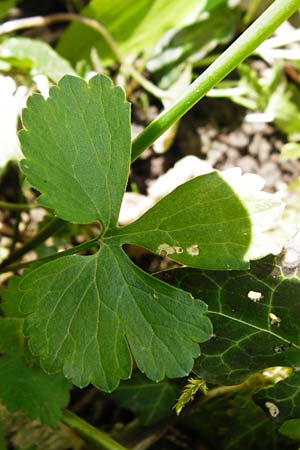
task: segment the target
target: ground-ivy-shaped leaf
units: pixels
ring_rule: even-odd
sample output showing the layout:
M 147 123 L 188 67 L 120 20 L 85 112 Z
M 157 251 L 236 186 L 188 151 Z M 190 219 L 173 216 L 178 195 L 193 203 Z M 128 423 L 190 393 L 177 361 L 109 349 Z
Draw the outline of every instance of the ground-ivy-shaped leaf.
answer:
M 67 220 L 82 223 L 98 220 L 102 226 L 98 252 L 91 256 L 62 257 L 30 271 L 19 285 L 23 296 L 21 308 L 29 316 L 24 326 L 32 352 L 40 357 L 43 367 L 48 371 L 60 370 L 77 385 L 84 386 L 90 382 L 103 389 L 110 391 L 131 374 L 133 357 L 141 371 L 156 382 L 165 376 L 176 377 L 187 375 L 193 367 L 193 358 L 200 355 L 199 344 L 211 338 L 211 324 L 206 315 L 206 305 L 200 300 L 195 300 L 188 294 L 151 277 L 136 267 L 127 257 L 121 248 L 124 243 L 133 243 L 147 247 L 157 253 L 166 254 L 178 262 L 195 267 L 222 269 L 242 269 L 248 266 L 245 256 L 251 240 L 251 224 L 248 213 L 239 198 L 217 172 L 198 177 L 179 187 L 163 199 L 134 224 L 120 229 L 117 225 L 119 210 L 128 175 L 130 155 L 129 107 L 120 88 L 113 88 L 109 78 L 98 75 L 88 82 L 71 76 L 64 77 L 51 91 L 49 99 L 45 100 L 39 95 L 34 95 L 29 101 L 23 116 L 25 130 L 21 132 L 21 142 L 24 155 L 22 166 L 31 184 L 41 192 L 40 202 L 54 209 L 56 215 Z
M 275 263 L 273 257 L 253 263 L 251 272 L 214 272 L 185 269 L 177 269 L 164 274 L 162 278 L 190 292 L 195 296 L 202 298 L 208 305 L 208 314 L 212 321 L 214 328 L 214 338 L 202 346 L 202 355 L 196 364 L 196 369 L 199 374 L 211 382 L 223 384 L 233 384 L 241 382 L 250 374 L 271 366 L 288 366 L 299 367 L 300 361 L 300 321 L 296 318 L 300 317 L 300 281 L 296 273 L 286 277 Z
M 54 426 L 61 417 L 61 411 L 67 404 L 69 400 L 69 394 L 68 390 L 69 384 L 61 375 L 49 375 L 37 367 L 28 367 L 23 357 L 17 354 L 12 354 L 0 357 L 0 399 L 9 411 L 13 412 L 22 410 L 31 420 L 39 418 L 41 422 L 49 425 Z
M 112 398 L 118 400 L 121 406 L 132 411 L 137 415 L 144 426 L 148 426 L 158 422 L 172 414 L 173 407 L 179 392 L 178 388 L 173 384 L 167 380 L 157 383 L 150 381 L 141 374 L 136 372 L 133 376 L 131 380 L 122 382 L 116 391 L 112 394 Z

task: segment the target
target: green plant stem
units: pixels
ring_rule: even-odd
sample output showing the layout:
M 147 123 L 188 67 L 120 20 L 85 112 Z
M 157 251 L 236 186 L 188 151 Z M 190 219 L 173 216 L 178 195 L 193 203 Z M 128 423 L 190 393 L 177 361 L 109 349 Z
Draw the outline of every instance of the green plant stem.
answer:
M 89 249 L 96 245 L 100 241 L 98 236 L 95 238 L 78 245 L 66 250 L 59 252 L 57 252 L 52 255 L 27 262 L 13 265 L 9 264 L 10 265 L 0 265 L 0 273 L 11 272 L 26 268 L 29 268 L 38 264 L 46 263 L 60 258 L 66 256 L 70 256 Z M 23 248 L 20 250 L 23 250 L 24 246 Z
M 99 448 L 103 450 L 126 450 L 126 448 L 120 444 L 111 437 L 106 433 L 100 430 L 99 430 L 82 419 L 75 414 L 68 410 L 65 410 L 63 414 L 62 421 L 72 429 L 79 433 L 83 437 L 92 442 Z
M 60 230 L 64 226 L 66 222 L 58 218 L 54 218 L 31 240 L 25 244 L 22 248 L 19 249 L 15 252 L 3 262 L 0 266 L 0 271 L 19 259 L 24 255 L 37 247 L 56 232 Z
M 3 201 L 0 201 L 0 209 L 5 209 L 15 211 L 27 211 L 40 208 L 45 209 L 44 207 L 40 206 L 35 204 L 17 203 L 16 204 Z
M 195 80 L 175 104 L 161 114 L 145 128 L 143 132 L 134 139 L 132 146 L 132 161 L 135 161 L 143 151 L 147 149 L 152 143 L 189 110 L 214 87 L 242 62 L 246 58 L 268 37 L 275 31 L 277 27 L 293 14 L 300 6 L 300 0 L 275 0 L 271 6 L 206 70 Z
M 169 98 L 170 96 L 167 91 L 162 90 L 147 79 L 130 64 L 129 65 L 120 51 L 116 42 L 106 28 L 97 20 L 87 17 L 72 13 L 57 13 L 46 16 L 38 16 L 19 19 L 6 22 L 0 26 L 0 36 L 11 32 L 23 29 L 46 26 L 55 23 L 70 21 L 79 22 L 91 28 L 101 35 L 110 48 L 116 60 L 123 68 L 124 73 L 129 75 L 148 92 L 159 99 L 165 98 Z

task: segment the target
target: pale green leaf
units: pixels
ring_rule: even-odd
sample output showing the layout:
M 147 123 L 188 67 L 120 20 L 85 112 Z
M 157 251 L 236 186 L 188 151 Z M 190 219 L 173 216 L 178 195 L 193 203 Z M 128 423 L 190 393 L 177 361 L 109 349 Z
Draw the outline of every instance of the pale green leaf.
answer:
M 229 41 L 234 35 L 237 23 L 237 12 L 224 5 L 220 5 L 210 11 L 210 14 L 205 13 L 196 20 L 179 28 L 172 31 L 169 30 L 166 35 L 162 37 L 161 42 L 157 44 L 158 50 L 150 59 L 147 64 L 147 68 L 152 72 L 171 70 L 179 64 L 186 61 L 192 63 L 199 61 L 216 47 Z
M 196 372 L 210 382 L 224 384 L 237 384 L 253 373 L 268 367 L 277 366 L 288 366 L 299 367 L 300 361 L 300 328 L 299 321 L 294 319 L 300 316 L 300 282 L 297 275 L 285 276 L 271 257 L 252 264 L 252 270 L 248 272 L 208 272 L 185 269 L 176 269 L 161 276 L 166 280 L 202 299 L 208 304 L 208 314 L 212 321 L 214 328 L 214 338 L 208 342 L 202 345 L 202 356 L 196 363 Z
M 187 0 L 183 2 L 179 0 L 116 0 L 112 2 L 109 0 L 92 0 L 89 5 L 82 9 L 81 14 L 85 16 L 94 18 L 103 24 L 112 35 L 123 55 L 135 57 L 146 49 L 152 48 L 153 46 L 163 33 L 178 24 L 183 23 L 187 15 L 197 11 L 199 2 L 198 0 Z M 89 53 L 92 47 L 97 47 L 102 63 L 106 64 L 110 62 L 114 59 L 110 49 L 98 33 L 87 27 L 77 23 L 71 25 L 65 32 L 60 40 L 57 48 L 58 52 L 73 62 L 89 57 Z
M 107 391 L 115 389 L 121 379 L 130 378 L 132 367 L 132 355 L 139 369 L 156 382 L 166 377 L 179 377 L 187 375 L 193 367 L 193 358 L 199 356 L 200 352 L 198 343 L 209 339 L 211 335 L 211 325 L 206 316 L 206 306 L 201 300 L 193 300 L 189 294 L 169 286 L 146 274 L 134 265 L 118 247 L 102 244 L 100 250 L 92 256 L 78 256 L 64 257 L 44 265 L 26 275 L 20 285 L 21 289 L 25 290 L 21 307 L 29 316 L 25 324 L 25 334 L 30 336 L 29 345 L 33 353 L 41 357 L 41 363 L 47 371 L 56 371 L 62 368 L 66 377 L 71 379 L 77 386 L 84 386 L 91 382 L 98 387 Z
M 124 94 L 121 88 L 112 86 L 111 82 L 107 77 L 99 75 L 92 78 L 88 84 L 81 79 L 67 75 L 59 83 L 58 87 L 53 87 L 50 91 L 50 97 L 46 100 L 39 94 L 31 96 L 22 117 L 25 130 L 19 134 L 24 157 L 22 167 L 31 185 L 41 192 L 40 203 L 54 210 L 56 215 L 68 221 L 80 223 L 89 223 L 98 219 L 105 227 L 116 223 L 121 202 L 128 176 L 130 161 L 130 109 L 124 98 Z
M 281 158 L 285 160 L 288 159 L 300 159 L 300 144 L 295 142 L 291 142 L 286 144 L 281 148 Z
M 46 43 L 41 41 L 20 37 L 14 37 L 4 40 L 0 45 L 0 59 L 1 59 L 10 63 L 12 67 L 31 69 L 32 75 L 39 74 L 43 74 L 56 83 L 66 74 L 73 75 L 77 75 L 69 62 L 60 56 Z
M 171 414 L 178 394 L 178 388 L 167 380 L 157 383 L 150 381 L 141 374 L 136 372 L 133 376 L 131 380 L 122 382 L 116 391 L 111 395 L 114 399 L 118 400 L 121 406 L 130 410 L 137 414 L 140 419 L 142 424 L 146 426 L 151 425 L 165 419 Z
M 191 267 L 211 269 L 244 269 L 248 267 L 248 262 L 244 257 L 251 239 L 251 225 L 249 214 L 236 194 L 217 172 L 213 172 L 193 179 L 178 187 L 148 211 L 137 221 L 125 227 L 116 229 L 111 232 L 115 239 L 119 239 L 122 244 L 129 243 L 143 246 L 162 255 L 166 254 L 173 260 Z
M 38 419 L 43 423 L 54 426 L 61 416 L 61 411 L 67 404 L 69 400 L 69 395 L 68 390 L 69 384 L 61 375 L 54 375 L 50 376 L 46 374 L 40 369 L 36 367 L 28 367 L 22 357 L 17 354 L 0 357 L 0 399 L 10 412 L 22 410 L 31 419 Z

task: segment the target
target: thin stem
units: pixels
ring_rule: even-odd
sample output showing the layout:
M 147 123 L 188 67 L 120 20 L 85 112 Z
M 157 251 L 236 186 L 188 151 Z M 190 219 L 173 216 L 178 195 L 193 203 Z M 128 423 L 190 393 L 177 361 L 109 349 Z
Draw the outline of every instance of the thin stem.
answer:
M 35 248 L 42 243 L 65 225 L 66 222 L 58 218 L 54 218 L 31 240 L 25 244 L 22 248 L 19 249 L 15 252 L 3 262 L 0 266 L 0 271 L 19 259 L 24 255 Z
M 245 59 L 269 36 L 275 31 L 278 26 L 293 14 L 300 5 L 300 0 L 275 0 L 273 4 L 206 70 L 194 81 L 179 100 L 172 106 L 164 111 L 137 136 L 133 142 L 132 151 L 132 161 L 136 160 L 142 152 L 148 148 L 152 143 L 189 110 L 215 86 L 233 70 Z
M 0 209 L 5 209 L 15 211 L 28 211 L 34 209 L 42 208 L 45 209 L 44 207 L 36 204 L 11 203 L 3 201 L 0 201 Z
M 14 265 L 0 265 L 0 273 L 13 272 L 21 269 L 30 268 L 30 267 L 55 260 L 65 256 L 70 256 L 89 249 L 96 245 L 100 241 L 98 236 L 95 238 L 78 245 L 66 250 L 59 252 L 57 252 L 49 256 L 37 259 L 27 262 Z M 24 247 L 21 249 L 22 251 Z
M 123 71 L 130 76 L 147 91 L 158 98 L 168 98 L 169 94 L 165 91 L 160 89 L 148 80 L 131 65 L 127 63 L 119 49 L 117 43 L 107 29 L 97 20 L 87 17 L 72 13 L 57 13 L 46 16 L 38 16 L 13 20 L 0 25 L 0 36 L 11 32 L 23 29 L 46 26 L 55 23 L 70 21 L 77 21 L 93 29 L 102 36 L 110 48 L 117 62 L 123 67 Z
M 255 15 L 260 3 L 260 0 L 251 0 L 249 3 L 248 9 L 246 14 L 244 18 L 244 24 L 247 25 L 252 21 Z
M 72 429 L 79 433 L 83 437 L 92 442 L 99 448 L 103 450 L 126 450 L 126 448 L 113 439 L 111 436 L 104 432 L 91 425 L 87 422 L 75 414 L 68 410 L 65 410 L 63 414 L 62 421 Z

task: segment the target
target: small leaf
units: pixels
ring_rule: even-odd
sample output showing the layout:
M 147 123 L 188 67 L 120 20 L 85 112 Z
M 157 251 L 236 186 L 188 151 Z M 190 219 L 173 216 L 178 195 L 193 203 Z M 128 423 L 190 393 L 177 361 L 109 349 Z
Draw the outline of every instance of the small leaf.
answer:
M 16 354 L 0 357 L 0 398 L 9 411 L 13 412 L 20 410 L 26 413 L 32 420 L 37 418 L 43 423 L 54 426 L 61 416 L 61 411 L 67 404 L 69 400 L 69 395 L 68 391 L 69 383 L 60 375 L 49 376 L 40 369 L 36 367 L 29 368 L 21 356 Z
M 23 113 L 23 123 L 26 130 L 19 133 L 23 153 L 26 159 L 22 161 L 22 167 L 31 185 L 41 192 L 40 203 L 55 210 L 56 215 L 68 221 L 80 223 L 89 223 L 97 219 L 106 227 L 117 222 L 118 214 L 128 175 L 130 162 L 130 109 L 124 98 L 124 94 L 121 88 L 113 87 L 111 82 L 107 77 L 100 75 L 93 77 L 88 84 L 82 79 L 66 75 L 59 83 L 57 87 L 53 87 L 47 100 L 37 94 L 30 97 L 27 106 Z
M 248 213 L 237 195 L 216 171 L 205 175 L 197 177 L 179 186 L 148 211 L 137 221 L 125 227 L 110 231 L 114 239 L 119 239 L 122 244 L 129 243 L 143 246 L 154 252 L 167 255 L 174 260 L 191 267 L 220 270 L 243 269 L 248 268 L 249 264 L 244 258 L 251 240 L 251 224 Z
M 116 391 L 112 395 L 113 398 L 118 400 L 121 406 L 133 411 L 140 419 L 142 424 L 146 426 L 152 425 L 168 417 L 172 412 L 172 408 L 175 402 L 178 391 L 177 387 L 166 380 L 159 383 L 152 382 L 139 373 L 135 373 L 130 381 L 122 382 Z
M 21 283 L 20 288 L 26 291 L 22 299 L 21 308 L 30 315 L 25 324 L 25 334 L 30 335 L 29 344 L 32 352 L 41 357 L 41 363 L 47 371 L 56 371 L 62 368 L 65 376 L 81 387 L 91 382 L 100 389 L 111 391 L 117 387 L 120 379 L 130 378 L 132 367 L 131 354 L 135 359 L 138 367 L 152 380 L 159 381 L 165 377 L 185 377 L 193 368 L 193 358 L 199 356 L 200 352 L 198 343 L 209 339 L 211 335 L 211 324 L 205 315 L 207 306 L 200 300 L 193 300 L 189 294 L 165 284 L 143 272 L 133 264 L 118 247 L 102 244 L 100 250 L 92 256 L 64 257 L 44 265 L 26 275 Z
M 69 63 L 69 62 L 60 56 L 46 43 L 41 41 L 20 37 L 12 37 L 14 38 L 9 38 L 0 44 L 0 59 L 9 62 L 14 67 L 30 69 L 32 74 L 43 74 L 56 83 L 66 74 L 73 75 L 77 75 Z
M 284 422 L 279 429 L 280 433 L 290 438 L 295 440 L 300 441 L 300 419 L 291 419 Z
M 162 274 L 162 278 L 181 288 L 191 292 L 193 296 L 200 297 L 208 304 L 208 314 L 214 325 L 214 338 L 202 345 L 202 356 L 196 363 L 195 371 L 209 382 L 220 384 L 234 384 L 242 382 L 248 376 L 267 367 L 278 366 L 288 366 L 299 367 L 300 361 L 300 348 L 299 344 L 300 330 L 299 321 L 294 319 L 300 316 L 300 305 L 297 300 L 300 296 L 300 285 L 299 278 L 294 273 L 290 276 L 285 276 L 275 263 L 274 257 L 253 263 L 251 272 L 209 272 L 185 269 L 178 269 Z

